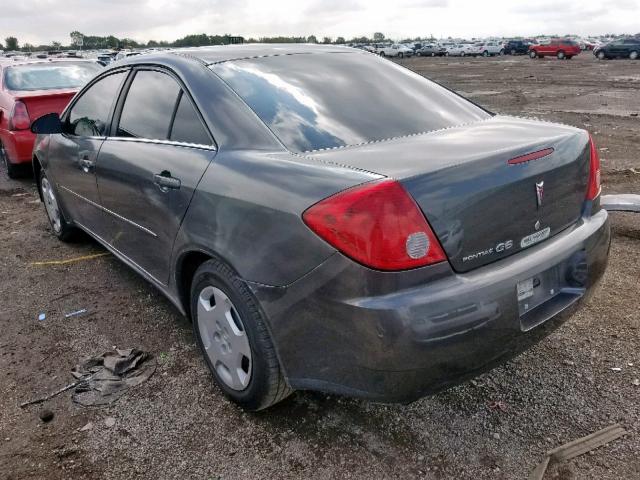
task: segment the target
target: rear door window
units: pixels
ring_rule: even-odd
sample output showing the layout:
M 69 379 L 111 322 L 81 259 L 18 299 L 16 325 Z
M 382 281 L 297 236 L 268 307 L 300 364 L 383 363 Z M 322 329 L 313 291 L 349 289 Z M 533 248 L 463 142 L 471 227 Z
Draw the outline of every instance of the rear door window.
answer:
M 106 135 L 110 121 L 111 110 L 127 72 L 119 72 L 100 79 L 85 91 L 72 107 L 69 113 L 68 118 L 67 131 L 73 135 L 89 137 L 97 137 Z
M 169 138 L 171 123 L 180 92 L 180 87 L 176 81 L 168 75 L 157 71 L 144 70 L 136 73 L 125 100 L 116 134 L 119 137 L 142 138 L 146 139 L 165 140 Z
M 170 136 L 170 140 L 179 142 L 203 145 L 211 145 L 211 140 L 196 111 L 188 97 L 184 92 L 181 93 Z

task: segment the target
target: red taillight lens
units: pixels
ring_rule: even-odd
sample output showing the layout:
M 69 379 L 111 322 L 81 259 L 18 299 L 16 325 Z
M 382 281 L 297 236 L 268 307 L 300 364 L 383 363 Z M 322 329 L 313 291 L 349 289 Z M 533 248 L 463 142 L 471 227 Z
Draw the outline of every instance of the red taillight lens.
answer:
M 412 198 L 397 181 L 386 179 L 364 184 L 344 191 L 330 197 L 312 206 L 303 213 L 303 221 L 319 236 L 346 255 L 365 266 L 386 271 L 411 269 L 443 261 L 447 258 L 418 206 Z
M 17 101 L 14 106 L 10 119 L 10 130 L 24 130 L 29 129 L 31 123 L 27 108 L 25 104 L 21 101 Z
M 590 136 L 589 142 L 590 144 L 590 169 L 588 187 L 586 198 L 588 200 L 594 200 L 601 194 L 601 171 L 599 155 L 592 137 Z

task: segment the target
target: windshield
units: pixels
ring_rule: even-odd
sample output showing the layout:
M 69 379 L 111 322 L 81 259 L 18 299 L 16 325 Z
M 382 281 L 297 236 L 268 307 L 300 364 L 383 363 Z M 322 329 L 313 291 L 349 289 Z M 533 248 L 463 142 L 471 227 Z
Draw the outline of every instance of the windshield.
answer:
M 42 63 L 19 65 L 8 67 L 5 74 L 4 82 L 8 90 L 21 91 L 26 91 L 60 89 L 75 88 L 81 87 L 101 69 L 99 64 L 91 62 L 54 62 L 46 63 Z
M 490 114 L 459 96 L 413 72 L 390 61 L 366 53 L 330 53 L 326 54 L 300 54 L 265 57 L 226 62 L 210 66 L 255 112 L 288 149 L 299 152 L 357 144 L 399 136 L 421 133 L 487 118 Z

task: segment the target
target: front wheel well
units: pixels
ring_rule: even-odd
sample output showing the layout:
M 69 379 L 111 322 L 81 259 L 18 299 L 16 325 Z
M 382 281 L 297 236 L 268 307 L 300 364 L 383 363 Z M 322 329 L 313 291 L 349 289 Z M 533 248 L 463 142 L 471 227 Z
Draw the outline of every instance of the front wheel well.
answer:
M 42 168 L 42 166 L 37 156 L 35 155 L 34 154 L 32 161 L 32 166 L 37 189 L 40 200 L 43 201 L 42 192 L 41 193 L 40 182 L 40 175 Z

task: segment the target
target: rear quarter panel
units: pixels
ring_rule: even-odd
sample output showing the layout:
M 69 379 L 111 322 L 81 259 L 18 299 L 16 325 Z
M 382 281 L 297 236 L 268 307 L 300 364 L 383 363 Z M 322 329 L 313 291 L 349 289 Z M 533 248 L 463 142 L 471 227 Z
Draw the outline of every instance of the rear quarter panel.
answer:
M 287 153 L 229 150 L 219 151 L 200 183 L 185 217 L 174 247 L 174 260 L 178 268 L 184 255 L 191 251 L 201 251 L 221 258 L 231 265 L 244 280 L 275 286 L 283 286 L 291 283 L 320 264 L 336 251 L 317 236 L 302 222 L 301 214 L 311 205 L 337 192 L 358 184 L 382 177 L 368 172 L 326 163 Z

